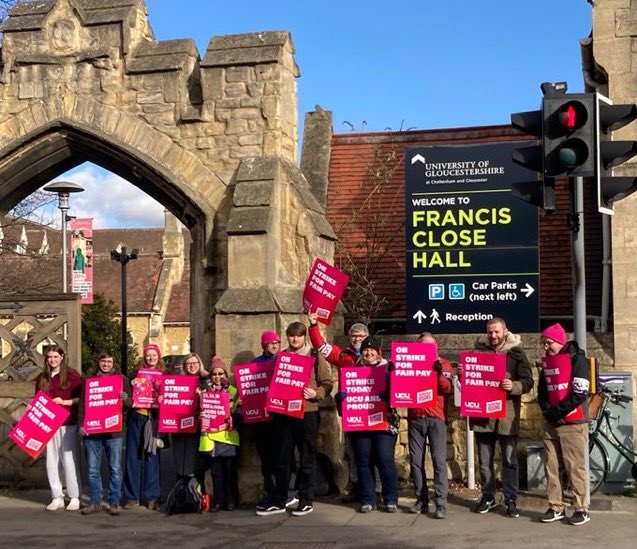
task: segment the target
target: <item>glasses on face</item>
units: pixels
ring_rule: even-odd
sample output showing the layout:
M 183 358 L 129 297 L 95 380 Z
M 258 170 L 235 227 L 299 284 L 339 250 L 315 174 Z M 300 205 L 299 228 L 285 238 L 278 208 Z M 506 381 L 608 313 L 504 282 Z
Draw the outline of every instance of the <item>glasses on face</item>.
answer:
M 225 373 L 223 372 L 213 372 L 211 375 L 211 377 L 221 377 L 225 376 Z
M 544 348 L 547 348 L 552 346 L 555 342 L 553 341 L 544 341 L 542 344 Z
M 196 361 L 192 361 L 186 362 L 183 364 L 186 366 L 199 366 L 199 362 L 195 360 Z

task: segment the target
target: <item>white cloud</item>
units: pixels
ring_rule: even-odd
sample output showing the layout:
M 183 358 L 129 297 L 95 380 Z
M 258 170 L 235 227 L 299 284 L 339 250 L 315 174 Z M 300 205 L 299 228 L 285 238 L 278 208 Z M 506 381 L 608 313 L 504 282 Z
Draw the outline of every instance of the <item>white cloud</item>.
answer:
M 164 227 L 164 207 L 148 195 L 121 177 L 96 166 L 87 163 L 61 176 L 57 180 L 70 181 L 82 185 L 86 191 L 71 195 L 69 214 L 78 217 L 94 217 L 94 228 L 158 227 Z

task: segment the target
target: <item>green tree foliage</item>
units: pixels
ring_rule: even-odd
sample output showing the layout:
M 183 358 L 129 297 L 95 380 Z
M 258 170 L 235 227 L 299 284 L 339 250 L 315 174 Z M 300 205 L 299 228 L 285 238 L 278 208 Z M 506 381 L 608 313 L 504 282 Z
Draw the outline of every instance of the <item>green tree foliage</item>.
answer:
M 113 354 L 117 365 L 121 363 L 120 357 L 121 349 L 121 324 L 117 317 L 119 312 L 115 304 L 100 294 L 94 294 L 94 304 L 82 306 L 82 370 L 85 376 L 94 374 L 97 368 L 97 358 L 101 352 L 107 351 Z M 139 361 L 138 350 L 134 347 L 129 350 L 128 359 L 129 370 L 137 365 Z M 131 337 L 129 332 L 129 342 Z

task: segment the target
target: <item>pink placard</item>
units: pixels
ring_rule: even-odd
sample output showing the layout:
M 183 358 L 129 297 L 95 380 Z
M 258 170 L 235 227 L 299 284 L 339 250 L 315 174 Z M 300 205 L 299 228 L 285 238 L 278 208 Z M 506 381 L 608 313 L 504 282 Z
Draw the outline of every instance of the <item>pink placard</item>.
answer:
M 332 318 L 349 280 L 349 276 L 345 273 L 322 260 L 317 257 L 307 279 L 303 295 L 303 304 L 306 311 L 316 312 L 318 320 L 324 324 L 330 324 Z
M 209 390 L 201 393 L 200 397 L 201 401 L 200 415 L 201 427 L 201 431 L 205 433 L 212 432 L 217 432 L 225 428 L 226 420 L 230 415 L 230 394 L 226 391 L 217 391 Z
M 122 415 L 122 400 L 119 396 L 123 389 L 123 380 L 120 374 L 88 378 L 85 382 L 84 403 L 84 415 L 83 428 L 89 434 L 95 434 L 121 431 L 123 426 Z
M 386 391 L 387 380 L 385 367 L 353 367 L 340 369 L 340 388 L 347 394 L 342 405 L 342 423 L 344 431 L 388 430 L 388 413 L 387 404 L 380 396 L 382 392 Z
M 159 418 L 158 431 L 170 433 L 194 433 L 197 429 L 196 421 L 197 399 L 196 391 L 199 381 L 199 376 L 193 375 L 163 375 L 161 389 L 161 402 L 159 406 Z
M 133 408 L 159 408 L 159 403 L 158 399 L 161 389 L 161 380 L 163 373 L 157 369 L 140 369 L 135 379 L 131 380 L 133 401 Z
M 391 373 L 391 393 L 390 398 L 392 407 L 422 408 L 434 407 L 437 401 L 437 378 L 436 373 L 433 369 L 433 364 L 438 357 L 437 345 L 433 343 L 410 343 L 392 342 L 391 353 L 394 369 Z
M 555 406 L 568 395 L 572 391 L 571 378 L 572 366 L 570 356 L 565 354 L 550 356 L 546 356 L 542 359 L 544 364 L 542 372 L 546 380 L 548 397 L 551 406 Z M 584 415 L 581 405 L 576 408 L 563 418 L 568 421 L 575 421 L 584 419 Z
M 277 356 L 275 369 L 268 393 L 266 407 L 268 412 L 284 414 L 299 418 L 304 416 L 305 401 L 302 390 L 309 385 L 315 360 L 314 356 L 306 356 L 294 353 L 280 352 Z
M 31 401 L 28 409 L 9 434 L 10 438 L 31 457 L 37 458 L 44 449 L 49 441 L 63 424 L 68 417 L 70 412 L 64 407 L 54 403 L 50 397 L 43 391 L 39 391 Z
M 461 415 L 471 417 L 500 418 L 506 417 L 506 392 L 499 388 L 502 381 L 506 376 L 506 355 L 493 353 L 462 352 L 460 356 L 460 364 L 462 368 L 461 391 Z
M 272 420 L 266 409 L 267 396 L 273 373 L 274 365 L 274 361 L 264 361 L 245 364 L 235 365 L 234 370 L 238 390 L 241 400 L 243 421 L 247 424 L 267 421 Z

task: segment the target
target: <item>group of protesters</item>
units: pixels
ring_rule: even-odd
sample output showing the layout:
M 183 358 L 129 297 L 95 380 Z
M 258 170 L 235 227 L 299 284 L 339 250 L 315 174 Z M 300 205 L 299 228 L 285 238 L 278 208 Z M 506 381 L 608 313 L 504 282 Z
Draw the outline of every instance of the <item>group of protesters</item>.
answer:
M 238 504 L 237 459 L 240 441 L 241 403 L 227 366 L 217 355 L 207 367 L 195 352 L 183 358 L 183 375 L 198 376 L 198 391 L 229 392 L 230 413 L 217 432 L 172 433 L 169 441 L 157 431 L 158 409 L 132 407 L 131 386 L 138 382 L 136 370 L 127 379 L 115 367 L 113 355 L 104 351 L 98 358 L 97 376 L 121 376 L 123 388 L 119 396 L 127 413 L 126 431 L 90 435 L 81 427 L 84 410 L 84 386 L 81 376 L 68 366 L 63 348 L 50 346 L 46 351 L 45 368 L 35 385 L 71 413 L 47 446 L 47 474 L 53 496 L 47 510 L 65 509 L 90 514 L 101 511 L 103 494 L 101 475 L 102 451 L 107 455 L 109 472 L 108 509 L 112 515 L 142 505 L 157 511 L 160 498 L 160 451 L 171 443 L 178 478 L 195 478 L 205 492 L 205 471 L 211 471 L 213 491 L 210 495 L 210 511 L 233 510 Z M 381 346 L 364 324 L 353 324 L 349 331 L 349 344 L 345 349 L 324 341 L 314 312 L 308 315 L 308 326 L 294 321 L 285 329 L 287 347 L 282 349 L 280 335 L 268 330 L 261 334 L 262 353 L 253 362 L 274 361 L 281 350 L 315 358 L 309 383 L 303 389 L 305 404 L 302 418 L 273 412 L 269 421 L 253 424 L 256 448 L 260 458 L 264 493 L 255 510 L 260 516 L 284 513 L 289 509 L 297 517 L 313 512 L 321 401 L 330 396 L 333 386 L 331 365 L 339 369 L 359 367 L 382 368 L 388 380 L 393 364 L 383 357 Z M 539 520 L 550 523 L 565 518 L 561 469 L 565 472 L 574 495 L 575 510 L 568 522 L 577 526 L 590 521 L 586 496 L 587 473 L 584 459 L 587 448 L 586 399 L 589 387 L 588 363 L 575 341 L 568 341 L 564 328 L 556 323 L 540 335 L 547 357 L 564 355 L 571 367 L 556 393 L 555 374 L 546 367 L 540 368 L 538 401 L 545 419 L 545 459 L 549 507 Z M 500 446 L 505 513 L 510 518 L 518 517 L 518 465 L 516 449 L 520 423 L 521 396 L 533 390 L 533 372 L 518 335 L 508 332 L 504 319 L 494 318 L 487 322 L 486 335 L 476 346 L 477 351 L 506 355 L 506 374 L 498 387 L 506 393 L 506 413 L 504 418 L 470 418 L 471 429 L 475 433 L 479 454 L 482 497 L 473 510 L 483 515 L 496 508 L 496 479 L 494 464 L 496 444 Z M 446 519 L 448 491 L 447 452 L 448 401 L 453 389 L 453 367 L 447 359 L 439 356 L 432 363 L 437 382 L 437 397 L 432 407 L 408 409 L 408 438 L 411 473 L 416 502 L 407 509 L 411 514 L 430 513 L 437 519 Z M 398 478 L 394 455 L 400 421 L 386 390 L 380 397 L 388 402 L 387 429 L 346 432 L 348 456 L 354 466 L 349 474 L 363 514 L 379 508 L 392 514 L 398 511 Z M 87 462 L 90 504 L 81 508 L 77 439 L 81 438 Z M 165 371 L 159 347 L 151 343 L 143 351 L 143 369 Z M 425 468 L 425 447 L 429 446 L 433 467 L 433 491 L 431 498 Z M 348 396 L 343 386 L 333 395 L 339 412 Z M 63 467 L 69 503 L 65 504 L 59 466 Z M 418 342 L 435 343 L 435 337 L 427 332 L 419 335 Z M 289 491 L 292 472 L 296 471 L 296 491 L 292 497 Z M 376 493 L 377 478 L 380 482 L 380 499 Z M 462 366 L 456 372 L 462 378 Z

